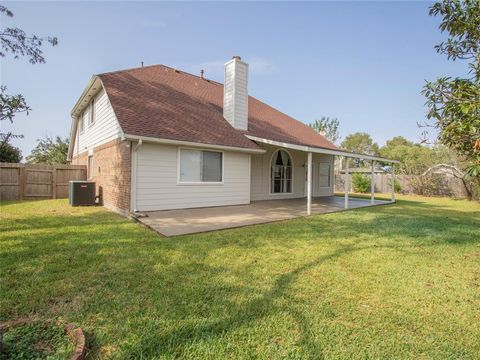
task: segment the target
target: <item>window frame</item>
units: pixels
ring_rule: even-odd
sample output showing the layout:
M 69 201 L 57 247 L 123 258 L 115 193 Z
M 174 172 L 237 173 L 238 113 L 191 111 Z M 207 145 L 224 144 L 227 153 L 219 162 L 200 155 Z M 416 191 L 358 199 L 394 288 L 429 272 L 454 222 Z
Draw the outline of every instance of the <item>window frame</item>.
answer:
M 196 185 L 207 186 L 211 186 L 224 185 L 225 158 L 224 151 L 213 149 L 204 148 L 184 147 L 177 147 L 177 186 L 189 186 Z M 203 152 L 215 152 L 221 154 L 221 167 L 222 165 L 221 173 L 221 177 L 222 181 L 218 182 L 194 181 L 181 181 L 181 150 L 191 150 Z M 202 157 L 203 160 L 203 154 Z
M 332 187 L 332 164 L 329 162 L 319 162 L 318 165 L 318 188 L 321 189 L 327 189 Z M 321 176 L 325 177 L 327 175 L 322 175 L 320 174 L 321 170 L 321 165 L 328 165 L 328 186 L 322 186 L 320 180 Z
M 89 111 L 88 124 L 89 127 L 93 126 L 95 123 L 95 118 L 96 114 L 95 109 L 95 97 L 93 97 L 90 103 Z
M 79 120 L 78 118 L 79 124 L 79 134 L 83 134 L 85 130 L 84 116 L 85 112 L 83 110 L 79 116 Z M 80 125 L 81 123 L 81 127 Z
M 268 166 L 269 176 L 269 195 L 275 196 L 282 195 L 292 195 L 294 192 L 294 162 L 292 154 L 287 150 L 282 148 L 279 148 L 272 153 Z M 289 192 L 272 192 L 272 163 L 274 156 L 280 151 L 284 151 L 289 155 L 291 163 L 291 191 Z
M 94 163 L 93 154 L 89 154 L 87 157 L 87 179 L 90 180 L 93 178 L 93 173 Z

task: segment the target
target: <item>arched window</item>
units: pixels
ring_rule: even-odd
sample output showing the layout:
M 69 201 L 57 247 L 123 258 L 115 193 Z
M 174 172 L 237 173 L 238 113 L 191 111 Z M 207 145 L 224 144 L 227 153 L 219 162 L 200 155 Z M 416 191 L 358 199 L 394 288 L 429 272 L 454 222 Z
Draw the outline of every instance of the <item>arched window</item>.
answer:
M 292 160 L 288 152 L 281 150 L 277 150 L 273 155 L 271 162 L 271 193 L 292 193 Z

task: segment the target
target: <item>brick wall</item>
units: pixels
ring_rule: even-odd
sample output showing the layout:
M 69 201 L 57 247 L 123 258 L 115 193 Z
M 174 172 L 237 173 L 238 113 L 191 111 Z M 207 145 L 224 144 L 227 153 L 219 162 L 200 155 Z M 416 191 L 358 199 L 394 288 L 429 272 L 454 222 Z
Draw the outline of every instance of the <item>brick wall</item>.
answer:
M 129 213 L 130 206 L 131 166 L 131 150 L 127 142 L 117 139 L 101 145 L 93 149 L 93 169 L 88 170 L 91 174 L 91 180 L 96 182 L 97 195 L 101 195 L 100 200 L 102 205 L 112 210 L 125 215 Z M 88 165 L 88 152 L 84 152 L 72 158 L 72 164 Z

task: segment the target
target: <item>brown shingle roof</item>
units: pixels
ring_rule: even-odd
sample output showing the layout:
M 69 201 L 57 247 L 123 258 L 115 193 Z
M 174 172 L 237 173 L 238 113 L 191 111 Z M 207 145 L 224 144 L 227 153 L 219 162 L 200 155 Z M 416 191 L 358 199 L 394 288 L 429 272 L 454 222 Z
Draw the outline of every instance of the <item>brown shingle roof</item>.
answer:
M 249 122 L 247 131 L 234 129 L 223 117 L 223 84 L 208 80 L 161 65 L 155 65 L 146 67 L 102 74 L 98 75 L 103 83 L 113 108 L 124 133 L 132 135 L 237 147 L 255 149 L 259 147 L 244 135 L 250 135 L 277 141 L 335 149 L 334 145 L 309 127 L 252 97 L 249 97 Z

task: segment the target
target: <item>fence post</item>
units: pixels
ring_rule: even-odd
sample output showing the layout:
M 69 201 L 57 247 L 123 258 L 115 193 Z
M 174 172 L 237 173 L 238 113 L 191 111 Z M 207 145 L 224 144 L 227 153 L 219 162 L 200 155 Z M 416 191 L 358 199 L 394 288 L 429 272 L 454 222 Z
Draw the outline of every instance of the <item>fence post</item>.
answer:
M 392 164 L 391 169 L 391 201 L 394 202 L 395 202 L 395 179 L 394 164 Z
M 375 163 L 372 159 L 371 166 L 371 204 L 374 204 L 375 200 L 375 178 L 374 165 Z
M 27 193 L 27 168 L 25 164 L 22 168 L 23 172 L 23 182 L 22 180 L 23 195 L 24 199 L 28 194 Z
M 18 189 L 19 196 L 19 200 L 23 200 L 25 191 L 24 185 L 25 183 L 25 168 L 22 166 L 18 168 L 19 172 Z
M 53 167 L 52 172 L 52 199 L 56 199 L 57 191 L 57 170 L 59 170 L 55 167 Z

